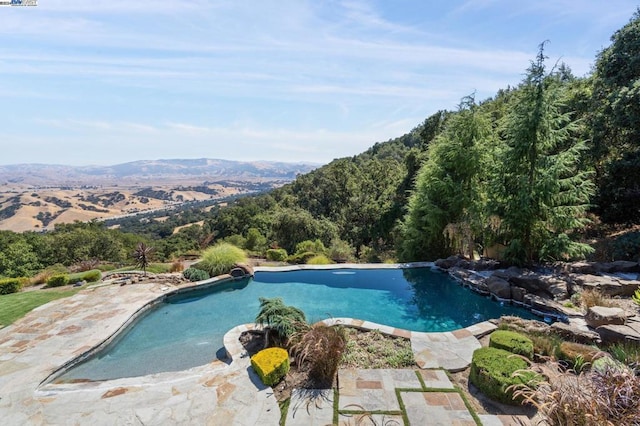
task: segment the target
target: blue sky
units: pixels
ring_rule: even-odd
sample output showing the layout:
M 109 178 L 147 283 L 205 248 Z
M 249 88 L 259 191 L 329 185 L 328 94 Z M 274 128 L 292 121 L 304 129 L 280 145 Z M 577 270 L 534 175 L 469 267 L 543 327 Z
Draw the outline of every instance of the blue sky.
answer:
M 358 154 L 374 144 L 404 134 L 439 109 L 454 109 L 462 97 L 475 91 L 477 100 L 490 97 L 500 88 L 518 84 L 542 40 L 550 40 L 546 51 L 552 64 L 561 57 L 579 77 L 589 72 L 597 52 L 608 45 L 611 34 L 628 22 L 639 3 L 625 0 L 453 0 L 449 1 L 405 0 L 246 0 L 242 1 L 174 0 L 40 0 L 37 7 L 0 7 L 0 144 L 0 163 L 113 164 L 141 159 L 210 157 L 237 160 L 269 160 L 326 163 L 336 158 Z

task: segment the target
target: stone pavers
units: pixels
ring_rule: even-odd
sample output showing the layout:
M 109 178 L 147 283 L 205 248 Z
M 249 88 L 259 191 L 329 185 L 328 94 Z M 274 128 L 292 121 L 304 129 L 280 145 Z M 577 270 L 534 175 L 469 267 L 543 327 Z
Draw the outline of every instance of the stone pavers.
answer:
M 369 411 L 393 411 L 400 412 L 401 408 L 395 393 L 397 388 L 421 388 L 421 383 L 413 370 L 403 369 L 392 370 L 388 369 L 340 369 L 338 373 L 339 401 L 339 410 Z
M 280 412 L 271 389 L 262 385 L 249 366 L 249 359 L 238 355 L 236 347 L 232 361 L 228 364 L 214 359 L 209 364 L 184 371 L 102 382 L 71 384 L 40 384 L 61 366 L 106 340 L 148 303 L 175 289 L 175 287 L 149 283 L 123 286 L 104 286 L 84 290 L 70 298 L 60 299 L 37 308 L 12 325 L 0 330 L 0 417 L 3 426 L 72 424 L 85 425 L 143 424 L 148 425 L 173 424 L 252 425 L 278 425 Z
M 324 426 L 333 424 L 334 410 L 334 393 L 333 389 L 295 389 L 292 393 L 285 424 L 287 426 Z
M 374 370 L 360 369 L 340 369 L 338 373 L 338 388 L 336 392 L 332 390 L 294 390 L 285 425 L 289 426 L 318 425 L 322 426 L 335 424 L 332 419 L 337 418 L 337 426 L 355 425 L 414 425 L 419 426 L 442 425 L 475 426 L 478 419 L 482 424 L 493 426 L 530 425 L 529 418 L 522 416 L 475 415 L 467 406 L 460 391 L 455 388 L 444 370 L 378 369 Z

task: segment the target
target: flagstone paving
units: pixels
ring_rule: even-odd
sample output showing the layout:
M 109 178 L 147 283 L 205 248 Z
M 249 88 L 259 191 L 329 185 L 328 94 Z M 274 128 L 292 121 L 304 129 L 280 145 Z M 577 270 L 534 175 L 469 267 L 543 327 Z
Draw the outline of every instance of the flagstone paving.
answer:
M 249 359 L 238 340 L 239 334 L 255 325 L 241 325 L 229 331 L 223 340 L 229 358 L 224 362 L 214 358 L 211 363 L 183 371 L 107 381 L 65 384 L 49 383 L 48 378 L 61 367 L 107 340 L 153 301 L 176 288 L 169 285 L 147 283 L 122 286 L 104 285 L 86 289 L 69 298 L 57 300 L 37 308 L 13 324 L 0 330 L 0 422 L 3 426 L 22 425 L 74 425 L 155 424 L 266 425 L 279 425 L 280 411 L 271 388 L 263 386 L 251 369 Z M 480 346 L 477 337 L 489 332 L 496 327 L 487 322 L 449 333 L 417 333 L 349 318 L 327 321 L 365 329 L 378 329 L 384 333 L 410 338 L 419 370 L 340 370 L 338 390 L 294 391 L 286 420 L 287 425 L 324 425 L 337 423 L 343 425 L 443 424 L 467 424 L 471 415 L 444 371 L 430 368 L 462 369 L 469 365 L 472 351 Z M 483 423 L 493 425 L 515 424 L 512 417 L 479 416 Z
M 330 389 L 320 390 L 294 390 L 286 419 L 285 426 L 322 425 L 334 425 L 333 419 L 337 417 L 339 426 L 382 425 L 387 426 L 408 424 L 421 426 L 442 425 L 475 426 L 477 418 L 482 424 L 494 426 L 529 425 L 529 419 L 524 416 L 507 416 L 485 415 L 474 417 L 459 390 L 454 387 L 444 370 L 380 369 L 371 370 L 363 369 L 340 369 L 338 373 L 338 388 L 336 392 Z

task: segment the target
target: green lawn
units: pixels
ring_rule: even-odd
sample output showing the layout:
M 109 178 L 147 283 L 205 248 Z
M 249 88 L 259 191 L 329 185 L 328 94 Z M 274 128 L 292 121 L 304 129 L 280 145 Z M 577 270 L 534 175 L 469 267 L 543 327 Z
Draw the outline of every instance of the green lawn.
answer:
M 64 290 L 38 290 L 23 292 L 0 296 L 0 325 L 7 326 L 23 316 L 30 311 L 35 308 L 56 299 L 72 296 L 79 291 L 82 287 Z

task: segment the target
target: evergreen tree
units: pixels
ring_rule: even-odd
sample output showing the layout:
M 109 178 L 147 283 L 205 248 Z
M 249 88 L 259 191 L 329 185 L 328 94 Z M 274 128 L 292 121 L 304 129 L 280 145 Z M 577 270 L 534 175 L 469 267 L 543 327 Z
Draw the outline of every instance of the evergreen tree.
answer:
M 475 238 L 480 232 L 483 221 L 485 184 L 484 180 L 488 156 L 491 152 L 489 141 L 491 134 L 491 125 L 476 104 L 474 98 L 470 96 L 463 99 L 458 113 L 450 117 L 445 129 L 429 146 L 428 159 L 418 173 L 415 189 L 408 202 L 408 212 L 401 227 L 402 239 L 399 249 L 399 257 L 404 260 L 431 259 L 458 251 L 471 256 L 475 247 Z
M 540 48 L 536 61 L 532 63 L 508 114 L 504 131 L 506 144 L 502 153 L 501 169 L 497 177 L 494 195 L 494 208 L 501 220 L 501 234 L 507 246 L 506 258 L 518 264 L 529 264 L 537 260 L 580 257 L 592 250 L 588 245 L 574 242 L 569 237 L 571 231 L 583 226 L 588 222 L 585 216 L 594 187 L 589 172 L 580 168 L 582 154 L 586 148 L 584 142 L 574 140 L 577 124 L 571 121 L 570 113 L 562 112 L 563 86 L 558 76 L 545 73 L 544 43 Z
M 628 222 L 640 223 L 640 170 L 638 166 L 640 162 L 640 9 L 638 9 L 628 24 L 616 32 L 611 38 L 612 44 L 600 53 L 596 63 L 594 77 L 591 127 L 593 132 L 591 152 L 597 173 L 598 195 L 597 199 L 598 211 L 603 221 L 622 223 Z

